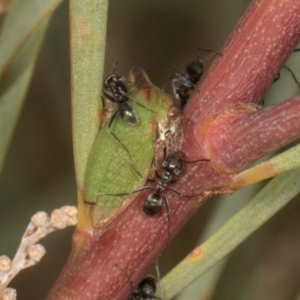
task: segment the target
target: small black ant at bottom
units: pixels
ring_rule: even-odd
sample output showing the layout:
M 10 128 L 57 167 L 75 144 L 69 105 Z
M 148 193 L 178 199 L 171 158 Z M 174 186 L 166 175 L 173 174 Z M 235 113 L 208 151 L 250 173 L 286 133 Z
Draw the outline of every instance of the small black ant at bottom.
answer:
M 128 300 L 150 300 L 155 299 L 160 300 L 162 299 L 155 296 L 156 290 L 156 282 L 154 278 L 152 276 L 148 275 L 139 283 L 137 287 L 134 286 L 135 289 Z
M 161 300 L 161 298 L 156 296 L 155 295 L 157 288 L 157 282 L 158 279 L 159 282 L 160 278 L 160 274 L 158 265 L 158 261 L 156 261 L 156 265 L 155 266 L 157 274 L 157 279 L 154 279 L 154 277 L 150 275 L 148 275 L 141 280 L 137 285 L 128 278 L 132 286 L 132 290 L 133 290 L 131 294 L 128 298 L 125 299 L 130 300 L 150 300 L 154 299 Z M 116 266 L 123 272 L 124 272 L 117 264 Z M 161 288 L 159 283 L 160 291 L 161 293 Z

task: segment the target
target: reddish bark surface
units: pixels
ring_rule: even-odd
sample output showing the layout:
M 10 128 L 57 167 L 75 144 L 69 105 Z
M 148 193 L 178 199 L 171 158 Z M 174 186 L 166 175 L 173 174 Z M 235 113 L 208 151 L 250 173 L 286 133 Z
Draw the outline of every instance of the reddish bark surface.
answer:
M 165 206 L 161 214 L 151 217 L 144 214 L 142 208 L 144 200 L 151 191 L 146 191 L 140 194 L 130 207 L 105 229 L 91 233 L 76 231 L 73 238 L 73 248 L 68 261 L 61 275 L 46 299 L 108 299 L 121 300 L 126 299 L 132 290 L 131 281 L 138 282 L 145 273 L 148 267 L 159 255 L 166 245 L 210 194 L 232 192 L 226 187 L 229 179 L 228 175 L 245 169 L 260 157 L 296 139 L 300 134 L 300 97 L 266 108 L 257 106 L 269 84 L 271 83 L 300 38 L 300 0 L 254 0 L 222 50 L 223 57 L 218 55 L 210 71 L 191 98 L 185 110 L 186 123 L 183 149 L 189 161 L 208 157 L 212 162 L 188 164 L 189 173 L 172 187 L 182 194 L 191 195 L 202 193 L 200 197 L 180 197 L 169 191 L 165 192 L 169 203 L 171 223 L 168 225 Z M 171 236 L 168 235 L 168 226 Z

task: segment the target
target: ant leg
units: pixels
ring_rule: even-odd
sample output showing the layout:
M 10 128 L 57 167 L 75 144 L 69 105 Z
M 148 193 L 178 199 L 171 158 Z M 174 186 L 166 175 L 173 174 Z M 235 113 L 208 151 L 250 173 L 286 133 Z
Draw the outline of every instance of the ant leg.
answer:
M 167 80 L 167 82 L 175 77 L 175 73 L 171 75 Z M 177 69 L 177 68 L 174 64 L 173 67 Z M 166 84 L 166 83 L 165 82 L 165 84 Z
M 115 139 L 123 148 L 128 154 L 130 158 L 131 161 L 132 159 L 130 152 L 128 150 L 115 134 L 112 132 L 111 127 L 112 124 L 118 112 L 118 110 L 116 110 L 110 120 L 108 126 L 108 130 L 109 132 Z
M 178 88 L 183 86 L 184 87 L 188 89 L 195 89 L 195 86 L 191 80 L 186 76 L 179 73 L 175 73 L 175 78 L 172 80 L 173 92 L 175 92 L 174 86 Z
M 120 61 L 115 61 L 113 64 L 113 69 L 111 73 L 114 73 L 116 71 L 117 65 L 119 62 Z
M 177 195 L 177 196 L 187 198 L 195 197 L 203 195 L 203 193 L 190 195 L 186 195 L 181 193 L 174 189 L 170 187 L 167 187 L 167 189 L 171 190 L 171 191 Z
M 280 72 L 278 72 L 275 78 L 274 78 L 272 83 L 274 83 L 279 80 L 281 75 Z M 260 105 L 263 106 L 264 106 L 265 102 L 263 97 L 260 102 Z
M 122 193 L 113 193 L 115 194 L 109 193 L 99 193 L 98 196 L 102 195 L 115 196 L 128 196 L 133 194 L 136 193 L 143 191 L 147 189 L 150 189 L 154 187 L 152 186 L 145 186 L 143 187 L 138 189 L 130 192 Z
M 155 170 L 155 174 L 157 178 L 161 178 L 161 175 L 157 172 L 159 171 Z
M 210 162 L 210 159 L 200 159 L 192 161 L 189 161 L 182 159 L 183 162 L 188 163 L 192 163 L 201 162 L 199 161 L 204 162 Z
M 275 78 L 274 78 L 272 83 L 273 83 L 279 80 L 281 75 L 280 76 L 280 72 L 278 73 L 277 74 Z
M 300 85 L 294 73 L 290 68 L 285 65 L 284 64 L 284 68 L 289 72 L 290 72 L 291 76 L 293 77 L 294 81 L 298 87 L 299 91 L 300 89 Z M 297 51 L 300 50 L 300 49 L 296 49 Z
M 155 180 L 153 179 L 148 178 L 147 181 L 150 182 L 155 182 Z
M 126 79 L 128 78 L 121 77 L 120 80 L 121 81 L 124 83 L 134 84 L 134 82 L 130 80 Z
M 142 107 L 151 112 L 156 113 L 158 112 L 151 110 L 145 106 L 138 102 L 133 98 L 127 94 L 123 93 L 121 94 L 125 95 L 132 101 L 138 105 Z
M 175 93 L 174 84 L 174 82 L 179 82 L 180 84 L 180 79 L 178 78 L 183 78 L 184 81 L 186 79 L 185 74 L 175 65 L 173 65 L 171 66 L 177 70 L 177 72 L 173 74 L 168 78 L 166 83 L 164 85 L 162 89 L 164 92 L 164 88 L 166 84 L 167 84 L 169 80 L 173 80 L 172 81 L 173 92 Z
M 182 160 L 183 162 L 188 163 L 203 162 L 210 162 L 210 160 L 208 159 L 198 159 L 200 160 L 190 161 Z M 191 170 L 192 170 L 196 167 L 194 167 L 192 168 L 183 174 L 180 178 L 180 179 L 185 177 L 187 174 L 191 172 Z
M 200 48 L 198 48 L 198 53 L 197 51 L 198 57 L 199 58 L 201 59 L 199 54 L 201 50 L 202 51 L 210 53 L 213 53 L 217 55 L 223 56 L 223 54 L 219 52 L 213 51 L 215 50 Z
M 131 164 L 130 165 L 140 178 L 144 179 L 146 181 L 151 182 L 155 182 L 155 180 L 153 179 L 143 177 L 141 173 Z
M 139 171 L 131 164 L 130 165 L 132 168 L 140 178 L 145 180 L 145 179 Z
M 167 187 L 165 188 L 171 191 L 177 195 L 178 196 L 182 196 L 182 194 L 176 190 L 170 187 Z

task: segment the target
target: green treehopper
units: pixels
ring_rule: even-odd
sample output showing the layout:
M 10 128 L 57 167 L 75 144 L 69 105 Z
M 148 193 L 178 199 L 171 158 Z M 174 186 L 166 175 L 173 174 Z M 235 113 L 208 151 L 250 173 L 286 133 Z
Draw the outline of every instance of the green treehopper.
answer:
M 139 122 L 134 126 L 125 122 L 117 114 L 110 128 L 119 140 L 119 141 L 109 132 L 107 120 L 103 125 L 96 138 L 95 142 L 91 151 L 85 176 L 84 189 L 84 201 L 92 222 L 92 226 L 98 229 L 108 224 L 127 207 L 134 199 L 138 193 L 130 194 L 131 192 L 140 188 L 144 185 L 150 171 L 154 155 L 155 141 L 157 134 L 158 123 L 165 127 L 168 122 L 167 115 L 168 110 L 172 103 L 170 97 L 153 85 L 147 76 L 141 68 L 137 66 L 132 68 L 129 76 L 128 93 L 129 97 L 135 100 L 130 102 L 130 104 L 137 114 Z

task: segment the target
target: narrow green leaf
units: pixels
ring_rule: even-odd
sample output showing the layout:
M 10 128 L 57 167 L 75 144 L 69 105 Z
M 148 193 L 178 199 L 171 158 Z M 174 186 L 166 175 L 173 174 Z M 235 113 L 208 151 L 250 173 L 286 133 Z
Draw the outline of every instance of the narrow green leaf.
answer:
M 50 16 L 58 5 L 60 4 L 61 0 L 29 0 L 23 1 L 17 0 L 13 0 L 10 5 L 9 13 L 7 15 L 4 23 L 2 29 L 0 40 L 0 78 L 3 74 L 11 62 L 12 63 L 16 56 L 28 39 L 30 39 L 33 32 L 48 20 Z
M 154 153 L 154 141 L 158 122 L 163 123 L 167 122 L 167 111 L 171 104 L 171 100 L 160 90 L 153 85 L 139 67 L 134 67 L 129 80 L 134 83 L 128 91 L 129 97 L 135 100 L 129 103 L 137 113 L 139 121 L 137 125 L 131 125 L 122 120 L 118 114 L 114 120 L 111 127 L 111 131 L 116 135 L 120 142 L 109 132 L 107 122 L 102 128 L 97 137 L 91 153 L 86 174 L 84 189 L 85 199 L 91 207 L 91 218 L 94 227 L 99 228 L 105 225 L 128 206 L 137 194 L 126 195 L 137 189 L 142 187 L 149 173 L 152 164 Z M 120 197 L 114 194 L 125 194 Z M 134 77 L 136 73 L 139 77 Z M 142 86 L 138 85 L 142 82 Z
M 210 237 L 223 225 L 241 209 L 245 206 L 248 201 L 250 197 L 250 192 L 253 196 L 254 191 L 257 192 L 257 186 L 252 186 L 248 188 L 238 191 L 232 195 L 222 195 L 217 202 L 217 206 L 214 210 L 210 218 L 205 226 L 204 230 L 201 235 L 197 242 L 199 244 L 206 240 Z M 221 260 L 213 266 L 213 267 L 200 277 L 199 277 L 191 284 L 186 288 L 178 295 L 176 300 L 197 299 L 204 299 L 208 295 L 212 295 L 219 280 L 220 276 L 224 269 L 226 265 L 228 256 Z
M 232 182 L 230 186 L 234 189 L 238 189 L 242 187 L 247 186 L 252 184 L 288 171 L 293 170 L 300 168 L 300 144 L 299 144 L 273 157 L 269 160 L 253 167 L 237 174 L 232 176 Z
M 5 80 L 2 80 L 2 84 L 0 92 L 0 135 L 1 139 L 0 148 L 0 172 L 1 172 L 6 153 L 15 127 L 17 122 L 20 111 L 28 88 L 37 56 L 49 22 L 48 23 L 48 18 L 30 37 L 22 47 L 6 74 Z M 16 33 L 12 32 L 13 36 Z
M 70 7 L 71 37 L 71 71 L 72 93 L 72 111 L 74 154 L 77 183 L 78 187 L 82 188 L 89 154 L 99 129 L 100 119 L 101 97 L 103 77 L 106 31 L 108 0 L 92 0 L 88 1 L 74 0 L 70 0 Z
M 300 168 L 300 144 L 297 145 L 272 158 L 267 162 L 265 163 L 269 163 L 273 166 L 275 174 L 279 174 L 285 172 L 299 168 Z
M 164 299 L 170 299 L 198 277 L 213 266 L 217 262 L 233 250 L 252 233 L 268 220 L 279 210 L 300 192 L 300 170 L 294 170 L 276 177 L 264 188 L 238 213 L 224 225 L 221 229 L 202 245 L 197 248 L 168 274 L 162 281 Z

